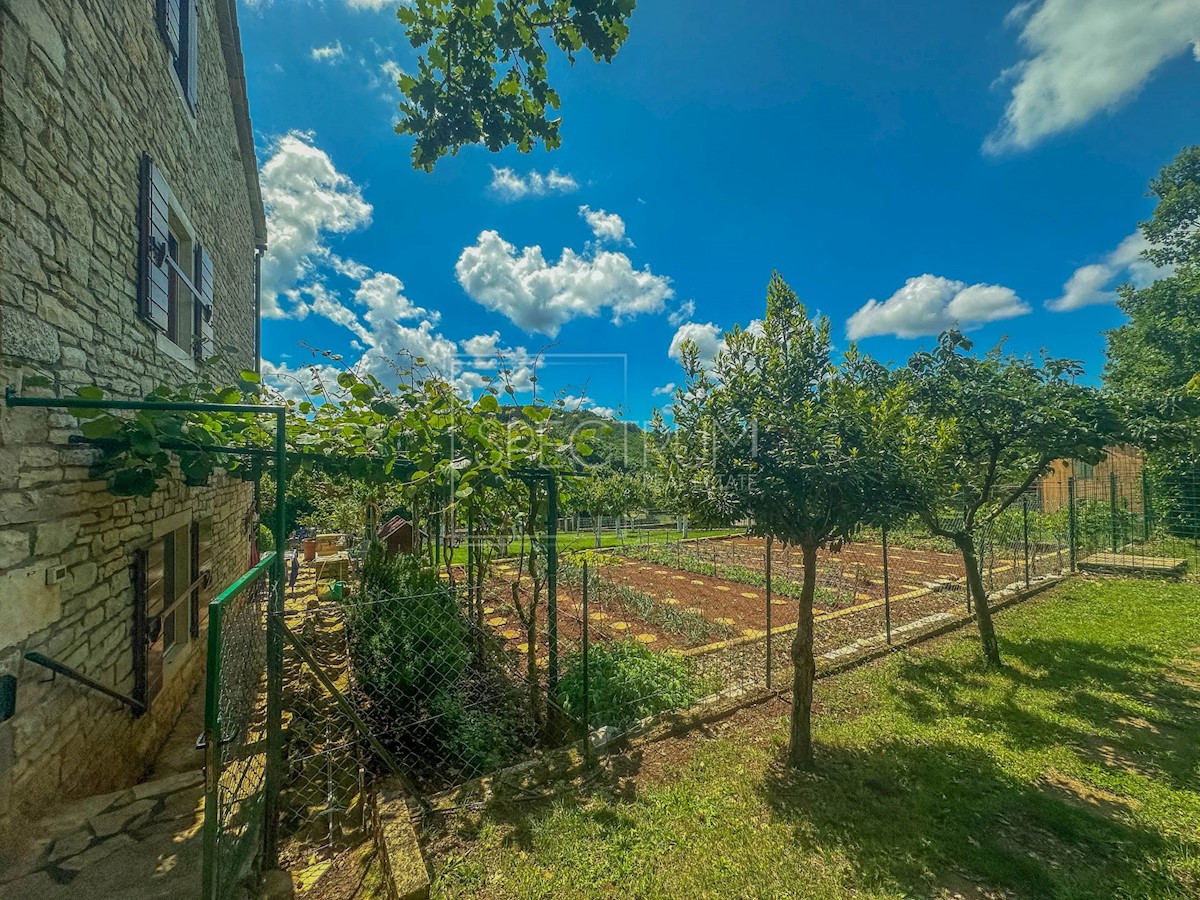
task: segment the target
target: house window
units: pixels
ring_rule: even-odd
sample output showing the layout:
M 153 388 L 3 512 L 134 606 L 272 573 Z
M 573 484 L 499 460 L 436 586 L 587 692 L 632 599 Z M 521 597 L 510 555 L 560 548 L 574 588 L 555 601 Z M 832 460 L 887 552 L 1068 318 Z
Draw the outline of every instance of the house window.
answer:
M 141 267 L 139 282 L 139 315 L 178 347 L 201 361 L 214 354 L 214 311 L 215 279 L 213 261 L 204 247 L 200 245 L 178 201 L 171 191 L 162 172 L 147 155 L 142 162 Z
M 161 690 L 173 662 L 187 651 L 188 645 L 199 638 L 204 606 L 208 599 L 212 558 L 211 542 L 212 536 L 211 518 L 178 526 L 155 540 L 149 547 L 136 553 L 133 568 L 134 586 L 134 608 L 133 647 L 135 696 L 148 705 Z
M 198 304 L 198 292 L 194 286 L 195 275 L 195 240 L 175 209 L 171 209 L 168 222 L 168 316 L 167 337 L 178 346 L 192 351 L 195 308 Z
M 1074 465 L 1075 477 L 1081 480 L 1089 480 L 1094 478 L 1094 464 L 1076 460 Z
M 167 50 L 173 75 L 188 108 L 194 115 L 197 107 L 198 57 L 198 33 L 199 29 L 198 0 L 156 0 L 159 31 Z

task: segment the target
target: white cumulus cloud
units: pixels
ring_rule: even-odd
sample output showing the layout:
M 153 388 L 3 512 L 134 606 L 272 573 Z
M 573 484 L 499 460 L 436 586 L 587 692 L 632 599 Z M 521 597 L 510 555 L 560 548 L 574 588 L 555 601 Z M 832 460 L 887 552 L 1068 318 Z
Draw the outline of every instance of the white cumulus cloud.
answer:
M 668 396 L 672 394 L 676 387 L 675 382 L 668 382 L 667 384 L 657 387 L 652 390 L 652 396 Z
M 526 175 L 521 175 L 511 168 L 492 166 L 492 179 L 489 189 L 502 200 L 513 201 L 531 197 L 539 197 L 551 194 L 564 194 L 574 192 L 579 186 L 576 180 L 571 175 L 558 172 L 555 168 L 544 175 L 536 171 L 531 171 Z
M 977 284 L 969 285 L 961 281 L 926 274 L 908 279 L 904 285 L 885 301 L 870 300 L 850 317 L 846 328 L 847 337 L 852 340 L 879 335 L 891 334 L 901 338 L 911 338 L 938 333 L 952 326 L 968 329 L 990 322 L 1012 318 L 1030 312 L 1030 306 L 1018 297 L 1012 289 L 997 285 Z
M 602 209 L 593 210 L 587 205 L 581 205 L 578 213 L 585 219 L 593 234 L 599 240 L 609 240 L 619 243 L 626 241 L 626 232 L 624 220 L 617 214 L 609 213 Z
M 608 310 L 615 324 L 644 313 L 660 312 L 673 294 L 669 278 L 653 274 L 649 268 L 635 269 L 627 255 L 605 250 L 588 257 L 566 248 L 557 262 L 547 261 L 539 245 L 518 249 L 490 229 L 480 234 L 475 245 L 465 248 L 456 263 L 457 279 L 469 297 L 484 307 L 502 314 L 523 330 L 555 337 L 563 324 L 577 317 L 595 317 Z
M 268 248 L 262 263 L 262 314 L 269 319 L 287 315 L 278 302 L 280 295 L 294 288 L 329 252 L 324 240 L 326 234 L 343 234 L 369 225 L 373 209 L 351 179 L 337 171 L 328 155 L 316 147 L 310 134 L 291 131 L 279 140 L 261 170 L 260 180 L 264 202 L 267 208 Z
M 1048 136 L 1082 124 L 1100 112 L 1110 110 L 1137 92 L 1163 63 L 1186 53 L 1190 44 L 1200 61 L 1200 2 L 1193 0 L 1029 0 L 1018 5 L 1008 15 L 1008 22 L 1021 28 L 1020 39 L 1026 57 L 1000 77 L 1013 83 L 1003 122 L 984 144 L 989 152 L 1029 148 Z
M 1149 245 L 1141 232 L 1137 231 L 1125 238 L 1099 262 L 1078 267 L 1065 284 L 1061 296 L 1046 303 L 1048 309 L 1058 312 L 1070 311 L 1093 305 L 1114 304 L 1117 300 L 1116 286 L 1127 281 L 1138 287 L 1144 287 L 1159 278 L 1171 275 L 1172 267 L 1160 268 L 1141 256 Z

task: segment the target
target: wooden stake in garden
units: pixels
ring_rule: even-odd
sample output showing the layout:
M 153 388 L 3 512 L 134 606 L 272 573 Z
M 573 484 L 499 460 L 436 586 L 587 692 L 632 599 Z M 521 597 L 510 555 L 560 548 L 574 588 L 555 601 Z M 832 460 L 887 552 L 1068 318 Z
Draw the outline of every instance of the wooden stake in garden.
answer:
M 810 715 L 814 681 L 813 616 L 818 551 L 833 541 L 848 538 L 861 523 L 875 520 L 880 503 L 892 502 L 896 482 L 890 434 L 897 431 L 908 401 L 903 388 L 892 388 L 881 375 L 882 367 L 851 350 L 840 365 L 834 363 L 828 319 L 812 319 L 794 291 L 775 273 L 767 289 L 767 313 L 760 325 L 726 333 L 723 348 L 709 368 L 702 366 L 697 346 L 686 342 L 682 352 L 689 383 L 674 395 L 675 434 L 661 449 L 660 462 L 681 503 L 695 520 L 717 524 L 750 519 L 750 532 L 802 548 L 803 574 L 796 632 L 791 651 L 793 667 L 793 712 L 788 761 L 794 767 L 809 768 L 813 762 Z

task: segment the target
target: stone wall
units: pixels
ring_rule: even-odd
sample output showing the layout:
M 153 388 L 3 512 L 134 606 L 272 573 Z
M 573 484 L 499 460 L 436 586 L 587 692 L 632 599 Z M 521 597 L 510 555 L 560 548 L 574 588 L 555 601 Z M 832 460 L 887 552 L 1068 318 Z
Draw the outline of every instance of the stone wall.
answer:
M 0 0 L 0 387 L 36 394 L 24 381 L 31 375 L 49 376 L 60 396 L 82 385 L 99 385 L 108 396 L 141 397 L 160 383 L 192 380 L 196 366 L 137 316 L 139 164 L 147 151 L 155 160 L 215 266 L 215 338 L 235 348 L 226 372 L 253 366 L 255 214 L 247 184 L 219 28 L 218 0 L 200 0 L 198 113 L 193 117 L 181 97 L 155 19 L 155 0 Z M 214 591 L 248 567 L 252 487 L 218 478 L 207 488 L 190 489 L 177 482 L 148 499 L 116 498 L 88 474 L 96 451 L 70 443 L 78 422 L 63 411 L 0 408 L 0 673 L 18 676 L 17 714 L 0 725 L 0 817 L 58 799 L 114 789 L 137 780 L 174 722 L 203 665 L 203 636 L 180 661 L 149 714 L 136 719 L 122 706 L 21 659 L 25 652 L 39 650 L 126 694 L 132 690 L 130 561 L 132 550 L 150 545 L 172 517 L 213 516 Z M 66 577 L 48 586 L 46 571 L 62 566 Z

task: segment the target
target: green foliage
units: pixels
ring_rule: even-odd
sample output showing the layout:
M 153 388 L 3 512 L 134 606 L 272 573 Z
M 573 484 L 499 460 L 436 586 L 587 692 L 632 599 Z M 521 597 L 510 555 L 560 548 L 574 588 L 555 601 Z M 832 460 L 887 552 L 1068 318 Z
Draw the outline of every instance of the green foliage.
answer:
M 773 536 L 793 545 L 819 546 L 839 537 L 849 537 L 861 523 L 880 518 L 893 503 L 906 399 L 902 390 L 881 384 L 878 365 L 850 350 L 841 366 L 834 364 L 828 318 L 813 318 L 786 282 L 774 272 L 767 290 L 767 312 L 760 328 L 728 332 L 710 373 L 700 363 L 698 347 L 689 342 L 682 348 L 688 383 L 674 397 L 675 430 L 662 450 L 661 461 L 666 479 L 690 515 L 701 521 L 728 521 L 748 517 L 753 533 Z
M 494 152 L 512 144 L 525 153 L 540 141 L 550 150 L 560 146 L 560 118 L 551 118 L 548 110 L 558 110 L 559 94 L 549 85 L 547 40 L 563 52 L 573 65 L 576 53 L 585 51 L 597 61 L 611 61 L 629 34 L 627 22 L 636 7 L 633 0 L 418 0 L 410 6 L 401 6 L 397 13 L 413 47 L 418 49 L 417 72 L 403 74 L 397 83 L 404 96 L 396 132 L 417 136 L 411 157 L 414 168 L 432 170 L 440 158 L 470 144 L 481 144 Z
M 258 527 L 257 543 L 257 547 L 260 552 L 264 552 L 275 550 L 275 538 L 271 529 L 265 523 L 260 523 Z
M 519 743 L 515 738 L 514 724 L 511 719 L 497 712 L 468 705 L 457 692 L 444 691 L 435 694 L 429 705 L 430 714 L 436 718 L 439 732 L 442 736 L 440 751 L 444 759 L 449 760 L 461 771 L 473 775 L 497 771 L 519 748 Z
M 913 453 L 905 470 L 909 477 L 908 491 L 919 517 L 934 534 L 952 538 L 956 535 L 975 535 L 979 527 L 989 525 L 1016 503 L 1057 458 L 1069 458 L 1095 463 L 1103 458 L 1105 448 L 1121 438 L 1124 428 L 1111 405 L 1096 389 L 1075 383 L 1082 370 L 1077 361 L 1046 357 L 1038 364 L 1026 358 L 1003 355 L 1000 346 L 980 357 L 969 355 L 973 345 L 957 331 L 943 332 L 934 350 L 913 355 L 903 376 L 915 387 L 913 424 L 922 438 L 912 442 Z
M 565 504 L 566 511 L 582 513 L 591 516 L 628 516 L 649 506 L 651 501 L 651 492 L 642 474 L 626 473 L 604 466 L 590 470 L 586 475 L 567 479 Z
M 589 679 L 589 727 L 608 725 L 620 729 L 662 712 L 692 706 L 700 697 L 701 685 L 694 675 L 686 659 L 672 653 L 655 653 L 635 641 L 623 641 L 609 644 L 597 644 L 589 649 L 588 671 Z M 559 704 L 575 717 L 583 715 L 583 669 L 581 656 L 574 655 L 567 660 L 565 671 L 559 681 Z
M 1188 268 L 1200 265 L 1200 232 L 1197 228 L 1200 223 L 1200 146 L 1193 145 L 1182 150 L 1150 183 L 1150 192 L 1158 201 L 1151 220 L 1141 223 L 1142 231 L 1152 246 L 1147 252 L 1147 258 L 1161 266 L 1173 265 Z
M 354 596 L 343 603 L 350 634 L 350 647 L 358 682 L 367 694 L 397 710 L 410 713 L 422 709 L 460 680 L 472 658 L 468 629 L 452 591 L 414 556 L 401 554 L 389 558 L 383 545 L 374 542 L 364 558 L 361 586 Z
M 1140 226 L 1150 245 L 1145 255 L 1157 264 L 1174 266 L 1174 271 L 1140 289 L 1128 284 L 1120 288 L 1118 304 L 1129 320 L 1108 333 L 1108 362 L 1104 373 L 1106 384 L 1124 400 L 1138 440 L 1147 450 L 1147 466 L 1153 480 L 1158 514 L 1170 533 L 1180 536 L 1200 535 L 1200 350 L 1200 178 L 1200 145 L 1183 150 L 1151 183 L 1151 193 L 1159 200 L 1151 219 Z

